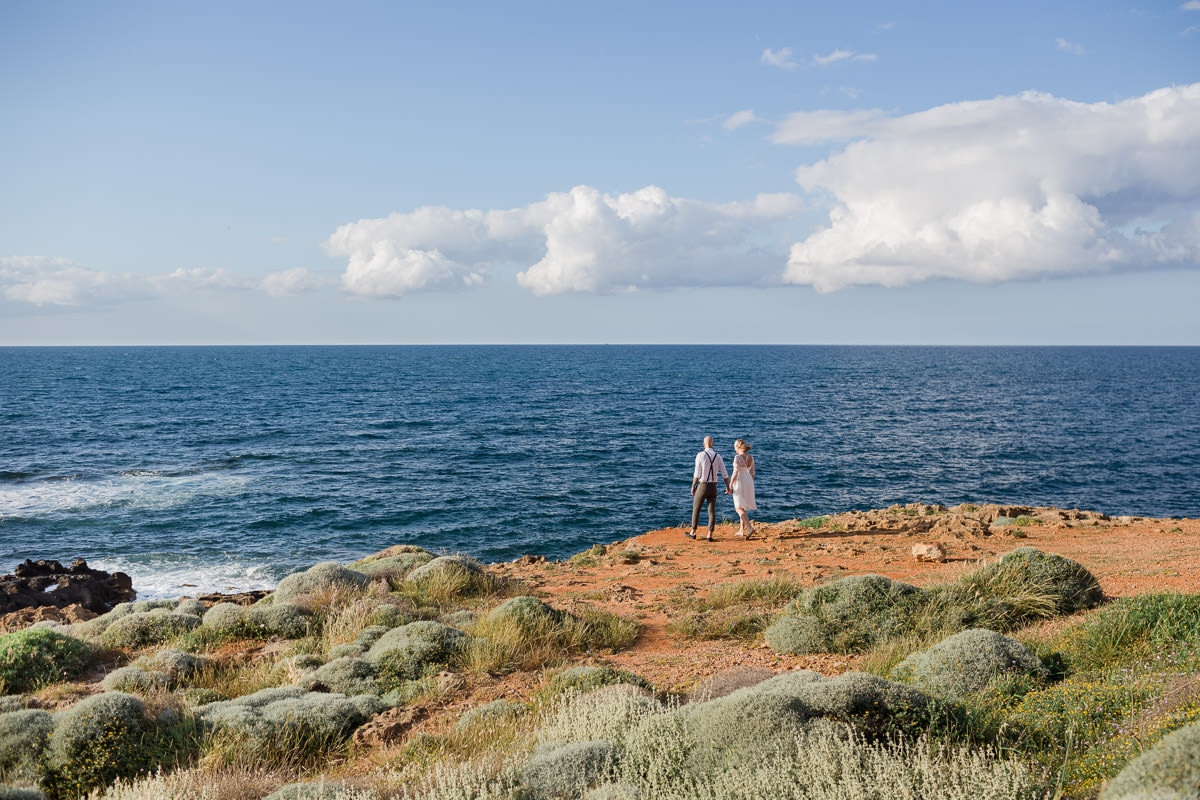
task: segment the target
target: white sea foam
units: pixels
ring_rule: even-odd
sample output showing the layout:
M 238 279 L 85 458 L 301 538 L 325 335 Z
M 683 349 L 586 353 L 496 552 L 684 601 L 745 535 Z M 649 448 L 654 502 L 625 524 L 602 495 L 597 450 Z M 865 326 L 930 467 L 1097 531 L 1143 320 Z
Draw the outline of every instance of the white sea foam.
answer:
M 0 486 L 0 519 L 37 517 L 65 512 L 75 512 L 117 507 L 156 509 L 168 508 L 185 504 L 199 496 L 230 494 L 240 491 L 252 480 L 248 476 L 217 472 L 200 472 L 192 474 L 169 475 L 154 471 L 136 470 L 102 478 L 72 478 L 30 481 Z
M 188 563 L 177 558 L 168 561 L 141 557 L 135 560 L 116 557 L 89 562 L 89 566 L 109 572 L 119 571 L 130 575 L 139 599 L 159 599 L 215 592 L 238 592 L 259 589 L 272 589 L 288 570 L 261 564 L 248 564 L 231 560 L 214 563 Z

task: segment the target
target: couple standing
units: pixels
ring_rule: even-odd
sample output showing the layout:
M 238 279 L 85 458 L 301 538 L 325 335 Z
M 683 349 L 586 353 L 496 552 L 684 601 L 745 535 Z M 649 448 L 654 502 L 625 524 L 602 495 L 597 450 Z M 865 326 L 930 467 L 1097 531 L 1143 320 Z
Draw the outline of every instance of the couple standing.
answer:
M 703 450 L 696 454 L 691 490 L 693 505 L 690 529 L 685 535 L 695 540 L 701 507 L 708 502 L 708 541 L 712 541 L 715 528 L 718 474 L 724 481 L 727 494 L 733 494 L 734 505 L 740 520 L 739 530 L 735 535 L 750 538 L 755 532 L 747 512 L 756 509 L 754 483 L 754 458 L 748 454 L 751 448 L 743 439 L 736 440 L 734 447 L 737 454 L 734 459 L 732 480 L 728 475 L 723 459 L 713 446 L 713 438 L 707 435 L 703 441 Z

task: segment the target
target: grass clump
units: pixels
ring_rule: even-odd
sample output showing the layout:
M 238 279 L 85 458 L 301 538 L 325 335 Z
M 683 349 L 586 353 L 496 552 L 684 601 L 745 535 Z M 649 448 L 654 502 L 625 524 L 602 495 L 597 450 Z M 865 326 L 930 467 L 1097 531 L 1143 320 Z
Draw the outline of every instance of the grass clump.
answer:
M 1164 648 L 1200 643 L 1200 595 L 1192 594 L 1164 593 L 1121 598 L 1087 618 L 1084 622 L 1065 631 L 1054 643 L 1055 648 L 1064 653 L 1075 671 L 1097 670 L 1112 666 L 1145 660 Z
M 440 556 L 412 570 L 396 590 L 416 608 L 427 606 L 442 609 L 452 605 L 461 599 L 491 596 L 504 590 L 505 584 L 486 572 L 478 562 L 463 556 Z
M 514 669 L 533 670 L 560 662 L 569 655 L 586 652 L 616 651 L 628 647 L 636 638 L 641 626 L 635 621 L 584 606 L 571 613 L 555 609 L 533 597 L 513 597 L 471 626 L 470 631 L 475 637 L 466 656 L 466 664 L 471 670 L 494 673 L 508 672 Z
M 1021 547 L 1007 554 L 997 562 L 986 565 L 968 576 L 961 583 L 967 588 L 977 588 L 981 594 L 999 595 L 998 586 L 1023 586 L 1029 594 L 1041 593 L 1053 598 L 1053 614 L 1067 614 L 1099 605 L 1103 599 L 1103 593 L 1096 578 L 1079 563 L 1067 558 L 1028 547 Z M 1038 617 L 1031 614 L 1024 619 L 1016 619 L 1014 624 Z
M 822 528 L 829 522 L 830 518 L 828 515 L 824 515 L 803 519 L 796 522 L 796 527 L 801 529 L 818 530 Z
M 907 621 L 913 601 L 922 594 L 920 588 L 879 575 L 847 576 L 825 585 L 804 590 L 764 632 L 767 642 L 778 652 L 797 654 L 824 652 L 842 653 L 859 651 L 899 631 Z
M 685 614 L 674 617 L 668 622 L 667 629 L 672 635 L 686 639 L 704 640 L 725 639 L 754 639 L 769 625 L 774 614 L 779 608 L 795 598 L 803 590 L 795 581 L 783 578 L 774 578 L 763 582 L 747 581 L 714 586 L 705 598 L 689 600 Z
M 979 691 L 999 676 L 1015 673 L 1029 677 L 1036 681 L 1044 681 L 1050 674 L 1041 660 L 1018 641 L 993 631 L 984 629 L 971 629 L 948 637 L 927 650 L 912 654 L 899 663 L 888 676 L 892 679 L 912 684 L 928 692 L 951 697 L 960 698 Z
M 86 643 L 72 636 L 47 628 L 28 628 L 0 636 L 0 694 L 12 694 L 25 692 L 74 677 L 83 671 L 92 661 L 92 648 Z

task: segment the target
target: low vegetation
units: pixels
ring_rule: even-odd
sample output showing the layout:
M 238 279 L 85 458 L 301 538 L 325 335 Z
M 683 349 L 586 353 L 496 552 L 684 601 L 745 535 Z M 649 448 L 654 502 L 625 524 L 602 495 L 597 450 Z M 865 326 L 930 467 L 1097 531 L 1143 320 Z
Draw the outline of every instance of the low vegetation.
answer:
M 1105 604 L 1093 576 L 1077 563 L 1024 547 L 945 586 L 920 588 L 879 576 L 852 576 L 806 590 L 787 578 L 726 584 L 678 602 L 671 630 L 678 637 L 768 643 L 787 652 L 855 653 L 865 670 L 828 678 L 811 671 L 782 672 L 746 667 L 699 679 L 688 694 L 674 694 L 604 660 L 636 640 L 639 623 L 577 603 L 562 607 L 535 597 L 472 561 L 405 546 L 345 567 L 327 563 L 293 576 L 284 593 L 254 606 L 223 604 L 205 610 L 193 601 L 125 604 L 86 624 L 38 627 L 0 637 L 0 797 L 189 800 L 320 798 L 324 800 L 610 798 L 941 798 L 1002 799 L 1186 796 L 1200 780 L 1200 595 L 1158 594 Z M 524 686 L 487 704 L 446 715 L 462 686 Z M 379 740 L 359 739 L 367 722 L 401 732 Z M 1048 627 L 1036 622 L 1082 611 L 1088 613 Z

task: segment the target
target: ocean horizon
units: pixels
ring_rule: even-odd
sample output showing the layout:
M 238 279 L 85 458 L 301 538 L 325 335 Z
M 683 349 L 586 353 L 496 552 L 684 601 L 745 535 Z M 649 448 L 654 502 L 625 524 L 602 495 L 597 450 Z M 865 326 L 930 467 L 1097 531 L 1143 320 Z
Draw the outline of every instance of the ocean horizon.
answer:
M 752 442 L 759 469 L 757 518 L 772 521 L 910 502 L 986 502 L 1085 508 L 1119 516 L 1200 517 L 1200 347 L 1130 347 L 861 345 L 182 345 L 155 347 L 0 347 L 0 562 L 5 572 L 26 558 L 85 559 L 94 567 L 128 572 L 141 597 L 270 587 L 286 574 L 323 560 L 349 560 L 404 541 L 497 562 L 530 553 L 555 557 L 687 521 L 692 458 L 707 433 L 729 461 L 736 437 Z M 728 498 L 721 496 L 723 517 L 736 520 Z

